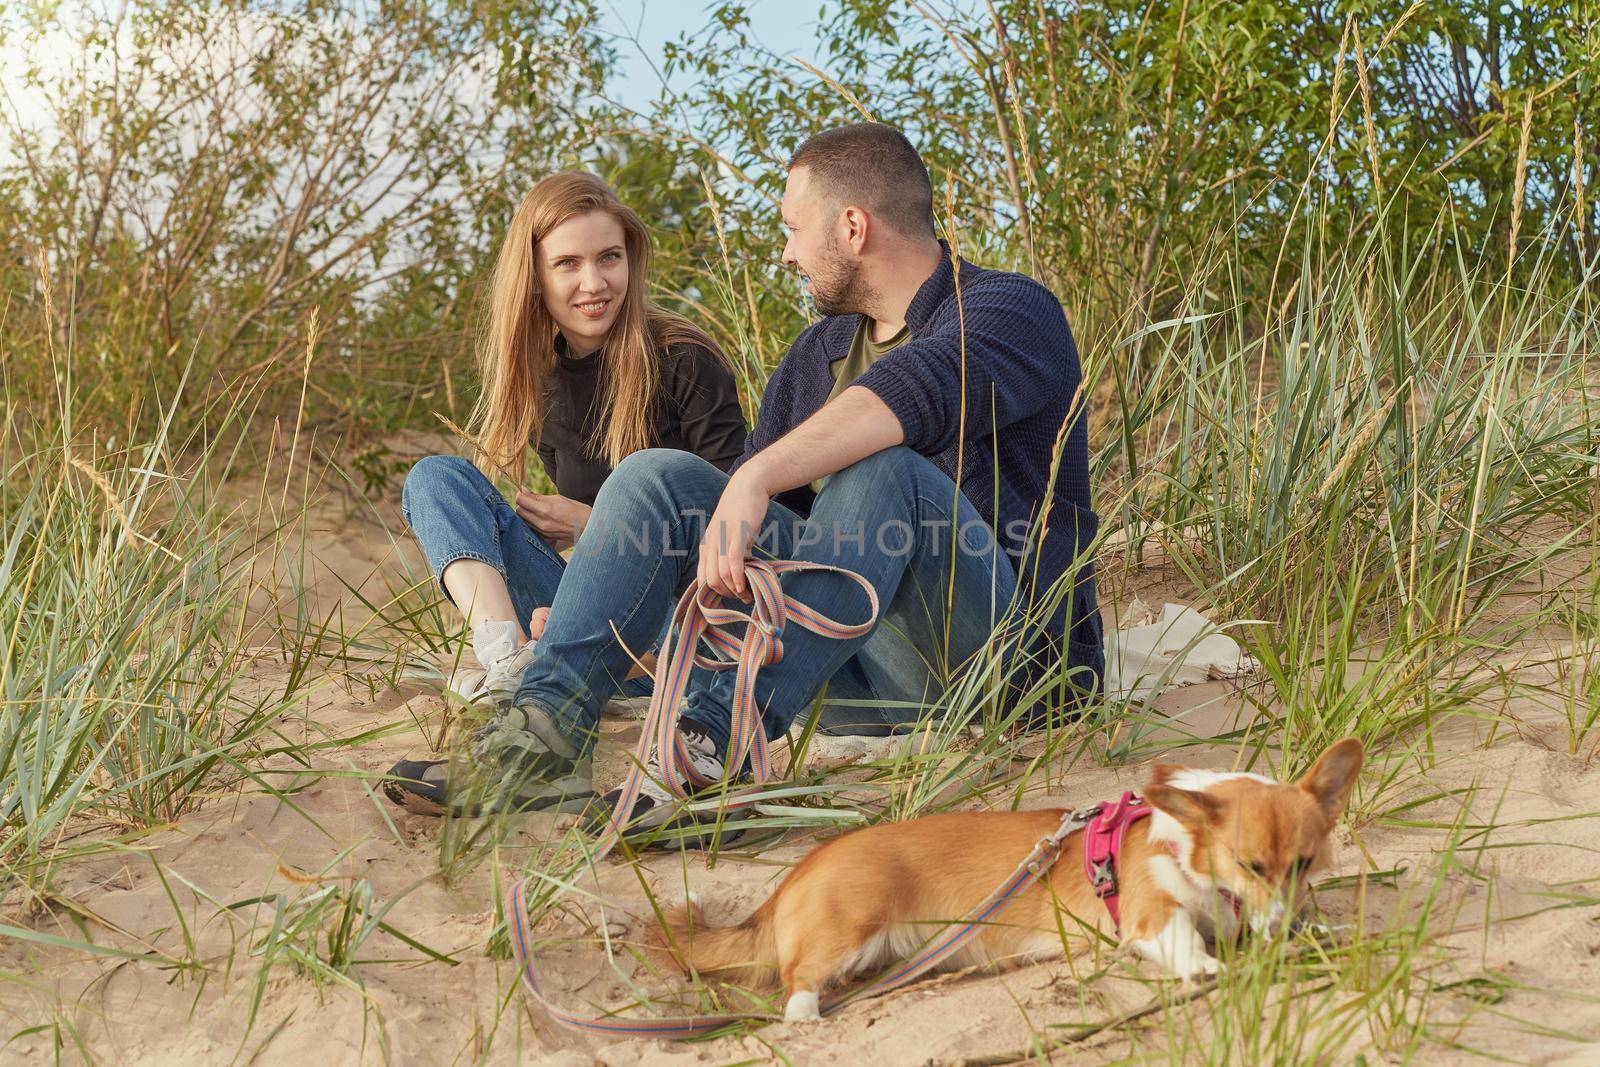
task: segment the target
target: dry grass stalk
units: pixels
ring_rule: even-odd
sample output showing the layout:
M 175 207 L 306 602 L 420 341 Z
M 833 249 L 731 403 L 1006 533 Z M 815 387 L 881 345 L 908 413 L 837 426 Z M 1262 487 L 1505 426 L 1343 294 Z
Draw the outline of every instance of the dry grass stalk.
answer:
M 1531 128 L 1533 98 L 1531 94 L 1525 97 L 1515 175 L 1511 221 L 1508 244 L 1507 277 L 1508 281 L 1515 261 L 1523 206 Z
M 1363 107 L 1363 116 L 1374 189 L 1378 202 L 1382 202 L 1382 184 L 1367 64 L 1359 26 L 1352 19 L 1352 24 L 1354 31 L 1356 68 Z
M 1586 233 L 1585 174 L 1583 128 L 1579 114 L 1575 108 L 1573 124 L 1574 191 L 1575 195 L 1574 214 L 1574 223 L 1579 242 L 1580 259 L 1584 253 L 1584 240 Z
M 1360 456 L 1364 455 L 1366 447 L 1386 418 L 1400 393 L 1409 389 L 1409 380 L 1395 391 L 1381 407 L 1372 412 L 1356 433 L 1341 457 L 1319 488 L 1316 495 L 1320 498 L 1326 497 L 1332 487 L 1337 484 L 1346 471 Z
M 112 512 L 128 537 L 148 544 L 175 560 L 181 561 L 182 557 L 137 529 L 131 517 L 108 478 L 88 461 L 83 459 L 69 450 L 66 454 L 67 463 L 80 471 L 100 490 Z

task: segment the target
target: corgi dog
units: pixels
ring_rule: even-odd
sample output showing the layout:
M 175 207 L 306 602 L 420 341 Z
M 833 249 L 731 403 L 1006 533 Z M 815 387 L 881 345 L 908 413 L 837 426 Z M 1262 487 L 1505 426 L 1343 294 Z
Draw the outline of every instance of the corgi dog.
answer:
M 1085 830 L 1075 830 L 1064 839 L 1054 866 L 1024 887 L 1005 910 L 943 964 L 952 967 L 1058 957 L 1109 933 L 1174 977 L 1188 979 L 1219 970 L 1201 931 L 1231 940 L 1245 921 L 1260 932 L 1278 928 L 1305 904 L 1307 879 L 1329 862 L 1331 832 L 1344 807 L 1364 758 L 1360 740 L 1348 738 L 1331 745 L 1304 776 L 1287 785 L 1250 773 L 1225 773 L 1158 765 L 1143 796 L 1150 813 L 1126 824 L 1115 862 L 1120 931 L 1084 868 Z M 787 995 L 786 1020 L 819 1018 L 822 992 L 854 977 L 875 975 L 966 916 L 1007 879 L 1039 840 L 1058 828 L 1067 812 L 1054 810 L 944 814 L 854 830 L 815 848 L 787 875 L 773 895 L 739 925 L 707 927 L 696 901 L 668 913 L 662 948 L 681 968 L 758 987 L 780 982 Z

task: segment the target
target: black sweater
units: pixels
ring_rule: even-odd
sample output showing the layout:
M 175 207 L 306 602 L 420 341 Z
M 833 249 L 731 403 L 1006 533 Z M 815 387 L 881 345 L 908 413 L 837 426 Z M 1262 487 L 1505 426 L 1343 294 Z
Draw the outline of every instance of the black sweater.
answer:
M 732 373 L 710 352 L 700 345 L 680 344 L 661 352 L 659 392 L 651 421 L 651 446 L 691 451 L 726 471 L 745 448 L 746 427 Z M 598 353 L 577 359 L 558 348 L 555 367 L 546 385 L 544 421 L 537 450 L 546 471 L 560 495 L 590 505 L 613 467 L 590 449 L 603 402 L 603 373 Z

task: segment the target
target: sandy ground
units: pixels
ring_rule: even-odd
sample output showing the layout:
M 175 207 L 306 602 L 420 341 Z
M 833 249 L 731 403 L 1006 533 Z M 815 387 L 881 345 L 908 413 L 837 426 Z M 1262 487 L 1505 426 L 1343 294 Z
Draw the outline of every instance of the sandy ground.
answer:
M 10 899 L 5 920 L 65 937 L 204 965 L 186 966 L 88 955 L 78 949 L 0 942 L 0 1017 L 9 1040 L 0 1062 L 35 1063 L 54 1057 L 124 1064 L 468 1062 L 572 1064 L 786 1062 L 902 1064 L 982 1062 L 1064 1024 L 1095 1022 L 1148 1003 L 1154 988 L 1149 966 L 1103 958 L 1104 976 L 1084 981 L 1095 963 L 1064 961 L 928 980 L 815 1024 L 772 1024 L 750 1035 L 692 1044 L 577 1038 L 549 1026 L 515 988 L 514 964 L 485 954 L 495 922 L 496 871 L 557 832 L 559 819 L 526 817 L 498 854 L 447 881 L 440 873 L 440 821 L 397 811 L 349 771 L 380 772 L 436 735 L 442 699 L 420 682 L 372 690 L 331 677 L 279 727 L 287 738 L 311 742 L 390 730 L 359 745 L 330 745 L 312 753 L 313 774 L 273 776 L 291 795 L 277 798 L 250 784 L 221 792 L 191 815 L 119 849 L 61 863 L 49 904 Z M 1354 802 L 1355 824 L 1338 829 L 1334 874 L 1402 869 L 1398 878 L 1319 893 L 1327 920 L 1379 932 L 1403 922 L 1440 878 L 1430 925 L 1437 937 L 1406 1011 L 1425 1012 L 1431 1024 L 1413 1049 L 1398 1043 L 1365 1062 L 1480 1062 L 1473 1049 L 1516 1063 L 1600 1063 L 1600 859 L 1595 850 L 1600 775 L 1590 758 L 1567 755 L 1564 728 L 1552 710 L 1525 698 L 1505 707 L 1498 721 L 1459 719 L 1437 732 L 1432 765 L 1394 761 L 1389 781 L 1368 780 Z M 667 986 L 624 953 L 609 966 L 594 936 L 599 922 L 622 944 L 642 940 L 651 922 L 640 878 L 670 902 L 692 886 L 719 917 L 742 913 L 764 897 L 815 839 L 794 833 L 758 853 L 649 857 L 638 871 L 613 858 L 600 873 L 606 910 L 570 908 L 541 925 L 547 974 L 566 1003 L 618 1004 L 629 996 L 627 978 L 656 993 Z M 454 966 L 434 961 L 382 931 L 361 946 L 355 985 L 317 984 L 285 961 L 258 982 L 262 961 L 251 953 L 272 926 L 272 903 L 230 905 L 276 894 L 302 899 L 325 885 L 357 886 L 365 882 L 393 928 L 453 958 Z M 376 518 L 334 501 L 308 534 L 325 608 L 339 587 L 334 574 L 375 594 L 394 558 Z M 1148 764 L 1105 768 L 1085 759 L 1052 775 L 1052 794 L 1029 792 L 1024 806 L 1081 805 L 1141 784 Z M 1246 707 L 1233 682 L 1214 681 L 1164 694 L 1158 705 L 1196 730 L 1236 725 Z M 1166 1062 L 1161 1016 L 1135 1035 L 1104 1033 L 1057 1055 L 1061 1062 L 1105 1062 L 1142 1054 Z M 609 721 L 596 784 L 615 778 L 638 725 L 624 715 Z M 1117 585 L 1154 603 L 1181 596 L 1181 583 L 1154 567 Z M 1219 769 L 1235 765 L 1233 747 L 1187 745 L 1173 761 Z M 283 681 L 285 665 L 265 655 L 247 668 L 245 682 L 266 689 Z M 1446 855 L 1440 823 L 1467 822 L 1469 847 Z M 1183 1014 L 1205 1030 L 1204 999 Z M 1421 802 L 1393 815 L 1407 797 Z

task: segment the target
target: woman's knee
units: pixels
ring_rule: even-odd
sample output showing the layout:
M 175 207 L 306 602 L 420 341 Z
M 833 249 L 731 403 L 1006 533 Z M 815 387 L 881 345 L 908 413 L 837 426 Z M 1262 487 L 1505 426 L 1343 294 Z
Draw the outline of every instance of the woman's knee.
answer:
M 423 457 L 414 464 L 407 474 L 402 487 L 402 506 L 407 513 L 418 502 L 468 490 L 477 490 L 488 484 L 481 472 L 468 460 L 460 456 L 437 454 Z

